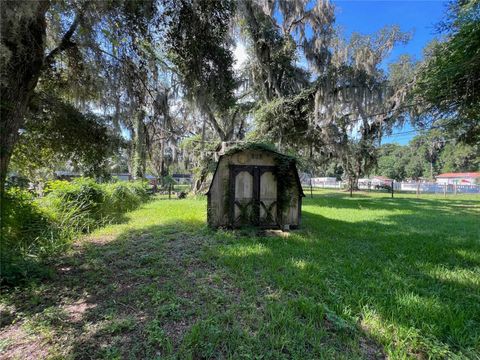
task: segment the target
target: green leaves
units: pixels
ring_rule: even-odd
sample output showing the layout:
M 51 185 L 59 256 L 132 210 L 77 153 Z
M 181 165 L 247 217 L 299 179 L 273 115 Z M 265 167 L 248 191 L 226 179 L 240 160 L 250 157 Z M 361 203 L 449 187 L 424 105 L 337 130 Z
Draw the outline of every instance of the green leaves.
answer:
M 414 92 L 425 105 L 424 115 L 439 118 L 447 116 L 453 118 L 444 127 L 456 137 L 468 143 L 474 144 L 480 140 L 480 126 L 478 120 L 480 116 L 480 49 L 480 2 L 472 1 L 456 1 L 449 16 L 451 21 L 443 26 L 448 32 L 445 41 L 432 43 L 429 47 L 429 55 L 419 72 Z
M 87 233 L 96 228 L 110 222 L 120 219 L 125 212 L 135 209 L 142 203 L 148 200 L 147 185 L 141 182 L 122 182 L 111 184 L 98 184 L 93 179 L 83 178 L 78 178 L 71 182 L 63 181 L 54 181 L 49 183 L 46 189 L 47 195 L 42 198 L 35 198 L 25 190 L 14 188 L 8 189 L 5 198 L 1 200 L 2 212 L 2 221 L 0 231 L 3 251 L 0 255 L 1 275 L 0 284 L 16 285 L 32 277 L 43 277 L 49 271 L 44 262 L 64 254 L 71 244 L 73 238 L 83 233 Z
M 215 1 L 207 0 L 196 1 L 184 0 L 171 6 L 167 11 L 171 16 L 166 37 L 167 51 L 171 60 L 176 67 L 180 75 L 187 94 L 191 99 L 195 100 L 201 109 L 208 105 L 215 111 L 226 112 L 234 103 L 233 91 L 235 87 L 233 72 L 233 58 L 228 37 L 229 26 L 234 13 L 234 2 L 230 0 Z
M 379 148 L 379 153 L 378 166 L 375 173 L 381 175 L 397 180 L 427 178 L 431 178 L 439 173 L 452 172 L 459 172 L 478 171 L 480 164 L 480 148 L 476 145 L 471 145 L 460 142 L 454 142 L 455 139 L 448 138 L 448 133 L 440 129 L 432 129 L 413 138 L 408 145 L 402 146 L 395 144 L 385 144 Z
M 106 119 L 90 113 L 82 113 L 76 107 L 56 96 L 42 92 L 36 95 L 32 104 L 31 114 L 26 121 L 24 131 L 14 152 L 12 161 L 13 168 L 35 179 L 35 171 L 47 167 L 51 173 L 58 166 L 63 167 L 65 162 L 69 162 L 79 170 L 88 174 L 101 175 L 105 170 L 107 158 L 115 153 L 122 144 L 122 140 L 111 133 Z

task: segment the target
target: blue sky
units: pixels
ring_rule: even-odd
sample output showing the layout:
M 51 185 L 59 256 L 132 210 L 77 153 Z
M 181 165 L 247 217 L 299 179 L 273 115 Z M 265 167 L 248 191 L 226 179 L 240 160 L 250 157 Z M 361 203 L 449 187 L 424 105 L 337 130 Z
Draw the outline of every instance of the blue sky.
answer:
M 394 49 L 391 55 L 386 61 L 391 62 L 398 58 L 402 54 L 409 54 L 418 59 L 422 58 L 423 49 L 436 35 L 435 30 L 435 26 L 443 17 L 447 2 L 438 0 L 424 1 L 417 1 L 413 0 L 407 1 L 384 1 L 338 0 L 333 2 L 336 7 L 336 22 L 344 31 L 347 36 L 353 32 L 357 32 L 365 34 L 372 34 L 386 25 L 390 25 L 394 24 L 399 25 L 402 31 L 413 32 L 413 36 L 409 43 L 401 45 Z M 383 140 L 383 143 L 396 142 L 403 145 L 407 143 L 415 135 L 415 131 L 407 134 L 397 134 L 413 130 L 408 124 L 402 129 L 397 129 L 392 136 Z
M 444 1 L 367 1 L 353 0 L 347 1 L 339 0 L 334 2 L 336 9 L 336 21 L 337 25 L 342 27 L 347 35 L 355 31 L 365 34 L 372 34 L 387 25 L 399 25 L 402 31 L 413 32 L 413 36 L 408 44 L 398 46 L 392 53 L 390 60 L 393 60 L 403 53 L 411 54 L 417 58 L 421 58 L 423 49 L 426 44 L 435 37 L 435 25 L 443 18 L 446 2 Z

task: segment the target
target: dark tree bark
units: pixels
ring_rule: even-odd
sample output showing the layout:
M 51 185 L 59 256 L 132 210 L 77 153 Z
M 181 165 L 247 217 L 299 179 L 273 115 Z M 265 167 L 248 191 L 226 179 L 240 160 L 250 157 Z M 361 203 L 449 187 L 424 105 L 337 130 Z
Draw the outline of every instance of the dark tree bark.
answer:
M 206 105 L 204 110 L 210 123 L 222 141 L 228 141 L 227 136 L 219 124 L 213 112 L 208 105 Z
M 0 88 L 1 99 L 0 106 L 0 189 L 2 196 L 4 188 L 8 167 L 14 147 L 18 139 L 19 131 L 23 125 L 29 102 L 36 86 L 44 63 L 46 24 L 45 16 L 49 5 L 49 1 L 40 1 L 38 2 L 31 2 L 31 6 L 36 6 L 34 15 L 18 13 L 21 17 L 17 26 L 13 27 L 6 17 L 8 16 L 7 9 L 11 9 L 18 5 L 14 2 L 6 2 L 2 4 L 1 18 L 2 28 L 1 42 L 11 54 L 6 64 L 2 64 L 2 76 Z
M 75 45 L 71 40 L 79 24 L 79 16 L 77 15 L 68 30 L 64 35 L 59 45 L 45 56 L 46 14 L 50 6 L 50 1 L 46 0 L 28 1 L 28 6 L 34 10 L 25 11 L 27 6 L 23 3 L 18 1 L 6 1 L 1 4 L 1 41 L 4 49 L 8 49 L 9 59 L 2 59 L 6 63 L 1 64 L 0 101 L 0 196 L 4 194 L 4 186 L 11 157 L 19 136 L 19 132 L 24 123 L 30 100 L 34 92 L 43 69 L 52 64 L 56 55 Z M 12 13 L 16 14 L 16 19 L 12 21 Z

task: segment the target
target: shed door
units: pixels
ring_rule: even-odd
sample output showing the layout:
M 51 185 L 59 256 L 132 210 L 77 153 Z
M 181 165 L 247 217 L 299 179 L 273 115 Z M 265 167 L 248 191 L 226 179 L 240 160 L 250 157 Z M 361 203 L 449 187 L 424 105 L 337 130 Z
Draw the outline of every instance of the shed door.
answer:
M 244 170 L 237 173 L 235 177 L 235 185 L 234 208 L 234 225 L 245 225 L 251 223 L 254 215 L 253 182 L 253 175 L 248 171 Z
M 259 183 L 260 187 L 259 196 L 259 224 L 267 226 L 277 224 L 277 182 L 272 169 L 267 169 L 260 172 L 260 179 Z
M 277 183 L 274 174 L 274 166 L 260 166 L 232 165 L 230 169 L 230 182 L 233 204 L 230 205 L 230 211 L 231 222 L 236 226 L 249 224 L 267 226 L 273 226 L 277 224 Z

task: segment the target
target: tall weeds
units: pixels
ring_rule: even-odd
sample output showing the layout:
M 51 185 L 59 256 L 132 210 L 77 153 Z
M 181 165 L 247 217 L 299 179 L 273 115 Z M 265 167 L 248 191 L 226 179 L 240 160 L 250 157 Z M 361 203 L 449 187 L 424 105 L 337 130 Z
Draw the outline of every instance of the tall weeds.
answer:
M 0 244 L 0 284 L 11 286 L 22 282 L 29 278 L 35 278 L 48 276 L 50 268 L 46 265 L 54 258 L 66 252 L 75 237 L 90 232 L 94 229 L 107 223 L 119 221 L 125 212 L 132 210 L 148 199 L 148 193 L 146 183 L 137 182 L 106 184 L 98 184 L 93 179 L 80 178 L 71 182 L 63 181 L 55 181 L 48 184 L 45 197 L 36 198 L 27 191 L 14 188 L 9 189 L 1 201 L 2 210 Z

